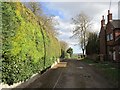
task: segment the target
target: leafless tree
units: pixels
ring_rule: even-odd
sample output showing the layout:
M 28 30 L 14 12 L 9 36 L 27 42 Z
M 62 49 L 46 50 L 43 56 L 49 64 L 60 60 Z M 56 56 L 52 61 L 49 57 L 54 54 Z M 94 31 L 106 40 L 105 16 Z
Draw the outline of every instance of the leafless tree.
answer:
M 65 58 L 66 51 L 68 47 L 68 44 L 64 41 L 60 41 L 61 51 L 61 58 Z
M 54 36 L 56 35 L 56 30 L 54 29 L 54 25 L 55 25 L 52 20 L 53 20 L 53 16 L 48 17 L 48 16 L 44 14 L 42 10 L 41 5 L 39 2 L 30 2 L 29 5 L 29 9 L 31 9 L 31 10 L 34 14 L 38 20 L 38 22 L 40 26 L 41 29 L 40 30 L 42 34 L 44 46 L 44 67 L 45 65 L 46 61 L 45 63 L 46 55 L 46 51 L 47 47 L 46 49 L 46 44 L 45 40 L 46 40 L 44 32 L 45 29 L 46 33 L 50 34 Z
M 68 44 L 64 41 L 60 41 L 61 50 L 62 48 L 65 52 L 67 50 L 68 46 Z
M 37 16 L 40 15 L 41 16 L 43 12 L 41 8 L 41 4 L 38 2 L 29 2 L 30 7 L 29 7 L 33 13 Z
M 56 22 L 53 18 L 55 17 L 53 15 L 49 17 L 43 13 L 42 7 L 41 3 L 37 2 L 30 2 L 29 5 L 29 7 L 34 14 L 36 15 L 40 22 L 43 27 L 44 25 L 44 29 L 50 34 L 55 36 L 59 34 L 58 33 L 56 29 L 55 30 L 54 26 L 59 23 L 54 23 Z
M 72 18 L 73 23 L 75 24 L 75 29 L 74 27 L 73 34 L 75 34 L 71 37 L 77 37 L 79 40 L 79 44 L 83 52 L 83 55 L 85 55 L 85 51 L 86 47 L 85 49 L 87 43 L 88 33 L 91 25 L 91 21 L 89 17 L 84 13 L 83 12 L 79 14 L 74 18 Z

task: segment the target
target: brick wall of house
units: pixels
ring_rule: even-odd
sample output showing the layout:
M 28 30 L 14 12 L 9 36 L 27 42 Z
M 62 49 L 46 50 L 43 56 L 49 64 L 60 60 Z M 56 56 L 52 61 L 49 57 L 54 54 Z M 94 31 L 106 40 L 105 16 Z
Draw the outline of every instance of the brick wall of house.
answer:
M 100 57 L 102 57 L 102 58 L 106 56 L 107 56 L 108 61 L 109 60 L 113 60 L 118 62 L 119 61 L 120 63 L 120 40 L 118 42 L 118 36 L 119 38 L 120 39 L 120 28 L 118 26 L 118 23 L 120 23 L 120 22 L 115 22 L 112 20 L 112 12 L 111 14 L 109 9 L 108 11 L 107 20 L 106 28 L 103 27 L 104 17 L 101 21 L 101 29 L 99 34 L 100 42 Z M 117 25 L 117 26 L 113 26 L 113 25 Z
M 100 59 L 101 61 L 106 59 L 106 37 L 105 32 L 106 34 L 105 30 L 106 26 L 105 28 L 105 22 L 104 17 L 103 15 L 101 22 L 101 29 L 99 34 L 100 46 Z
M 106 42 L 105 31 L 102 27 L 102 30 L 101 30 L 99 38 L 100 38 L 100 54 L 101 58 L 105 59 L 106 57 Z

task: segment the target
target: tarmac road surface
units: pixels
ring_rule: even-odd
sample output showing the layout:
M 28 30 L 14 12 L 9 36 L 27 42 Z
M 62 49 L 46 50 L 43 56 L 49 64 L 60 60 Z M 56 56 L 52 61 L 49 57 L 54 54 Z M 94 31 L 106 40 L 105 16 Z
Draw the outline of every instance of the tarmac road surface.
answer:
M 60 88 L 113 88 L 113 86 L 107 82 L 107 80 L 94 71 L 90 66 L 84 63 L 79 60 L 63 60 L 63 61 L 59 63 L 52 68 L 48 70 L 44 73 L 37 79 L 32 83 L 27 86 L 26 88 L 53 88 L 51 89 Z

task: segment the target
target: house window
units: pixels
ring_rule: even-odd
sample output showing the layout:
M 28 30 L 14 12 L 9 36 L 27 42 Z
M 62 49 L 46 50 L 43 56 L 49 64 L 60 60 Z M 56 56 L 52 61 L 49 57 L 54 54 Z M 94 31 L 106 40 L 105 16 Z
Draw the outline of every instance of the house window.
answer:
M 108 39 L 113 40 L 113 34 L 111 32 L 110 37 L 110 38 Z
M 109 38 L 109 33 L 107 36 L 107 41 L 111 40 Z
M 111 33 L 112 34 L 108 34 L 107 37 L 107 41 L 113 40 L 113 34 Z

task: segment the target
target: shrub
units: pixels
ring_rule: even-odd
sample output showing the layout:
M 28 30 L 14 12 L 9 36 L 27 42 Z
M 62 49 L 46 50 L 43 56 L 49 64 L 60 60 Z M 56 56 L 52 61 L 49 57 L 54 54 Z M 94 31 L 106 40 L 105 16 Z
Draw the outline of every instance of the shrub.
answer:
M 38 73 L 44 69 L 50 66 L 55 60 L 57 58 L 60 56 L 60 52 L 59 51 L 60 49 L 58 40 L 54 37 L 48 33 L 44 30 L 45 39 L 46 47 L 47 47 L 46 52 L 43 42 L 43 37 L 41 33 L 42 26 L 38 24 L 37 19 L 37 18 L 30 10 L 25 7 L 19 2 L 2 2 L 2 44 L 2 82 L 6 83 L 10 85 L 17 82 L 21 81 L 25 81 L 30 78 L 33 74 Z M 45 51 L 47 54 L 45 60 L 46 64 L 44 67 L 44 57 Z

